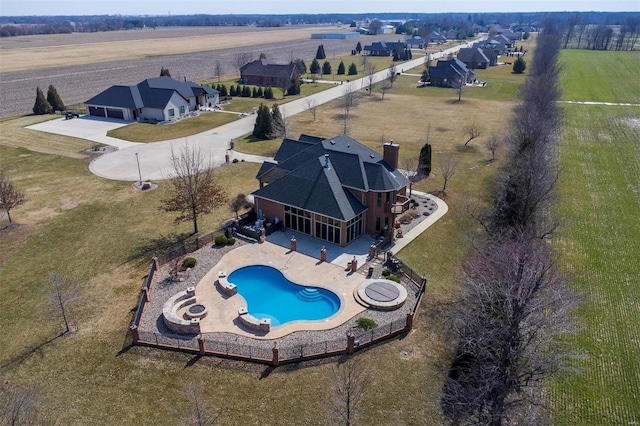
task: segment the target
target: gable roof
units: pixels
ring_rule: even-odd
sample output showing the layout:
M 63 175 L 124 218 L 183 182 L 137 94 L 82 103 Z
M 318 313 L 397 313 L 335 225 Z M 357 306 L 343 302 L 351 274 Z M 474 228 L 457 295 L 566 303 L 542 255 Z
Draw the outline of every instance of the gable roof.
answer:
M 459 50 L 457 57 L 459 60 L 465 63 L 473 63 L 471 62 L 479 63 L 484 62 L 489 63 L 490 61 L 483 51 L 483 50 L 478 47 L 473 47 L 471 48 L 463 48 Z
M 145 108 L 154 108 L 163 109 L 172 97 L 175 92 L 187 101 L 190 98 L 205 94 L 216 94 L 218 91 L 207 86 L 201 86 L 191 81 L 181 82 L 170 77 L 163 76 L 144 80 L 136 85 L 130 86 L 115 85 L 109 88 L 85 102 L 87 104 L 100 105 L 132 109 Z
M 401 51 L 407 47 L 405 43 L 400 41 L 396 42 L 388 42 L 382 41 L 380 42 L 374 42 L 370 45 L 364 46 L 363 50 L 367 51 L 376 52 L 383 51 L 381 52 Z
M 348 136 L 342 135 L 326 139 L 305 135 L 305 141 L 285 139 L 275 158 L 279 164 L 263 165 L 258 173 L 257 179 L 272 170 L 280 171 L 272 182 L 253 193 L 254 195 L 342 220 L 349 220 L 367 209 L 349 190 L 385 192 L 401 189 L 409 184 L 408 179 L 388 164 L 380 154 Z
M 466 66 L 462 61 L 457 58 L 454 58 L 446 61 L 439 60 L 436 65 L 429 67 L 429 73 L 432 78 L 435 77 L 446 78 L 448 79 L 462 77 L 474 76 L 476 74 Z
M 241 75 L 245 75 L 245 74 L 254 76 L 279 78 L 281 77 L 290 78 L 297 68 L 294 64 L 285 64 L 287 65 L 269 63 L 264 59 L 259 59 L 246 64 L 240 68 Z

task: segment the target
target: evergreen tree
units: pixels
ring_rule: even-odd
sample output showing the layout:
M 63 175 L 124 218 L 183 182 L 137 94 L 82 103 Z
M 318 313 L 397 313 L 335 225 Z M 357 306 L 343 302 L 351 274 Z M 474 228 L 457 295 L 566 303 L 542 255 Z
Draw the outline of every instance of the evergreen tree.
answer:
M 52 107 L 45 97 L 44 94 L 39 87 L 37 87 L 35 103 L 32 110 L 34 114 L 39 115 L 48 114 L 52 112 Z
M 345 66 L 343 61 L 341 61 L 338 67 L 337 71 L 337 75 L 344 75 L 346 70 L 345 71 Z
M 57 91 L 53 85 L 49 85 L 47 95 L 47 100 L 51 106 L 54 111 L 65 111 L 65 106 L 63 102 L 57 92 Z
M 264 98 L 267 99 L 272 99 L 274 98 L 273 91 L 271 87 L 266 87 L 264 91 Z
M 321 70 L 321 67 L 317 59 L 314 59 L 311 64 L 310 67 L 310 73 L 313 74 L 319 74 Z
M 293 77 L 291 86 L 288 88 L 287 93 L 289 95 L 296 95 L 300 94 L 300 88 L 302 83 L 299 78 L 294 78 Z
M 525 31 L 522 37 L 522 39 L 526 41 L 530 36 L 530 33 L 527 31 Z
M 304 74 L 306 74 L 307 70 L 307 67 L 305 63 L 302 59 L 296 59 L 290 62 L 291 65 L 295 65 L 301 75 Z
M 516 74 L 523 74 L 526 68 L 526 62 L 523 58 L 522 56 L 518 56 L 513 65 L 513 72 Z
M 272 119 L 271 113 L 268 107 L 261 103 L 257 111 L 257 115 L 255 125 L 254 124 L 253 136 L 259 139 L 263 140 L 268 139 L 268 135 L 273 132 Z
M 425 68 L 422 73 L 420 81 L 424 83 L 425 83 L 430 81 L 430 77 L 429 72 L 427 68 Z
M 360 42 L 359 40 L 355 49 L 358 54 L 360 54 L 362 50 L 362 46 Z
M 250 97 L 252 96 L 252 92 L 250 87 L 249 86 L 245 86 L 243 89 L 243 97 Z
M 239 83 L 236 87 L 236 96 L 242 96 L 243 94 L 243 88 Z
M 426 143 L 421 149 L 419 157 L 418 172 L 423 175 L 428 176 L 430 175 L 432 168 L 432 151 L 431 144 Z
M 326 58 L 324 47 L 321 43 L 318 47 L 315 59 L 321 60 Z
M 258 97 L 262 97 L 264 96 L 264 92 L 262 88 L 263 87 L 258 87 Z
M 253 98 L 257 98 L 258 96 L 258 91 L 257 87 L 254 86 L 252 90 L 252 96 Z
M 222 96 L 226 96 L 228 95 L 228 91 L 226 85 L 222 84 L 221 86 L 220 84 L 219 95 Z
M 349 67 L 348 74 L 349 75 L 357 75 L 358 73 L 357 68 L 355 64 L 356 63 L 351 63 Z
M 322 69 L 322 73 L 328 75 L 329 75 L 332 73 L 332 69 L 331 64 L 327 61 L 326 60 L 323 64 Z
M 163 76 L 171 77 L 169 70 L 162 67 L 161 70 L 160 74 L 161 78 Z
M 234 85 L 231 85 L 229 91 L 229 96 L 237 96 L 237 94 L 235 93 L 237 93 Z
M 399 56 L 398 55 L 397 51 L 394 50 L 393 55 L 393 59 L 392 59 L 394 62 L 400 60 Z

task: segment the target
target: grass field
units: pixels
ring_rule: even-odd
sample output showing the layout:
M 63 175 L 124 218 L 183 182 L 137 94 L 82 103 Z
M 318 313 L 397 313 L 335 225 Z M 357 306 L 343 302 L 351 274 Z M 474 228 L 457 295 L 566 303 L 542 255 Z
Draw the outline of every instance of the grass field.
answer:
M 572 285 L 584 294 L 585 302 L 577 313 L 581 330 L 572 345 L 586 358 L 576 364 L 577 372 L 555 381 L 551 389 L 551 398 L 555 408 L 557 424 L 631 425 L 640 422 L 640 407 L 638 391 L 640 387 L 640 251 L 640 226 L 637 218 L 640 207 L 640 107 L 565 105 L 565 131 L 561 154 L 562 176 L 558 209 L 563 221 L 556 243 L 562 267 L 570 275 Z M 631 101 L 640 97 L 640 88 L 637 83 L 637 67 L 619 66 L 634 57 L 637 64 L 639 52 L 605 52 L 563 51 L 561 57 L 564 65 L 563 88 L 567 87 L 564 98 L 587 101 Z M 627 92 L 622 99 L 611 96 L 622 91 L 622 81 L 628 83 L 635 79 L 636 84 L 625 84 Z M 590 69 L 589 83 L 582 83 L 583 72 Z
M 33 386 L 43 396 L 42 409 L 63 424 L 178 424 L 194 412 L 185 387 L 192 382 L 200 391 L 201 402 L 221 412 L 219 424 L 326 424 L 327 383 L 333 360 L 270 369 L 260 366 L 136 347 L 125 351 L 126 332 L 152 249 L 191 230 L 189 224 L 174 226 L 171 215 L 156 210 L 166 188 L 163 182 L 157 191 L 140 193 L 128 183 L 103 180 L 88 173 L 86 162 L 73 158 L 86 146 L 72 139 L 55 141 L 56 155 L 39 153 L 47 147 L 51 136 L 19 128 L 34 118 L 21 118 L 0 123 L 11 136 L 1 139 L 0 155 L 16 185 L 27 193 L 28 202 L 11 212 L 19 227 L 0 233 L 0 373 L 1 383 Z M 435 176 L 414 186 L 418 190 L 437 192 L 442 186 L 436 158 L 447 150 L 460 158 L 459 170 L 449 183 L 448 214 L 398 255 L 409 265 L 429 277 L 428 291 L 413 331 L 409 335 L 357 355 L 372 373 L 372 381 L 363 403 L 361 424 L 441 425 L 439 398 L 443 370 L 449 365 L 450 347 L 442 335 L 441 311 L 455 291 L 455 271 L 463 261 L 476 226 L 466 213 L 466 206 L 480 204 L 500 160 L 492 163 L 481 143 L 486 136 L 502 130 L 509 119 L 515 99 L 486 100 L 500 87 L 488 85 L 485 92 L 468 91 L 459 104 L 453 91 L 433 88 L 416 89 L 416 77 L 402 76 L 382 101 L 379 91 L 361 97 L 350 122 L 350 135 L 381 152 L 381 143 L 391 139 L 401 144 L 401 158 L 415 157 L 423 144 L 427 125 L 431 124 Z M 73 334 L 42 344 L 58 332 L 61 322 L 55 310 L 50 310 L 46 275 L 53 269 L 69 275 L 81 283 L 80 297 L 71 310 L 76 330 Z M 334 102 L 320 107 L 315 124 L 308 113 L 296 116 L 291 131 L 330 136 L 341 133 L 340 108 Z M 257 187 L 254 177 L 260 165 L 242 163 L 218 169 L 216 173 L 232 193 L 249 192 Z M 471 143 L 473 150 L 459 150 L 465 139 L 465 125 L 472 120 L 482 125 L 484 135 Z M 233 214 L 225 206 L 202 220 L 201 227 L 207 233 Z M 237 141 L 236 147 L 262 153 L 273 151 L 277 143 Z M 515 93 L 519 81 L 513 80 L 507 92 Z

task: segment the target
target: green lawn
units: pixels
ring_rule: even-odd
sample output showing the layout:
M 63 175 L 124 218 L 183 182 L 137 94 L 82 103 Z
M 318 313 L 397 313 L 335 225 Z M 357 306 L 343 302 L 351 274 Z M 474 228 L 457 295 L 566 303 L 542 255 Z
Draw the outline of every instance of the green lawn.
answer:
M 632 51 L 628 52 L 580 50 L 562 50 L 561 60 L 564 70 L 561 81 L 562 93 L 562 99 L 574 101 L 590 101 L 640 104 L 640 55 L 640 51 Z
M 637 218 L 640 207 L 640 107 L 565 105 L 565 129 L 561 155 L 562 176 L 560 186 L 558 210 L 563 220 L 555 242 L 561 265 L 571 279 L 571 284 L 584 295 L 584 302 L 577 315 L 580 330 L 572 345 L 586 358 L 576 363 L 577 371 L 553 382 L 550 393 L 555 410 L 557 424 L 636 424 L 640 418 L 638 391 L 640 387 L 640 260 L 640 226 Z M 623 65 L 632 57 L 638 58 L 637 52 L 607 52 L 563 51 L 561 56 L 564 63 L 563 88 L 566 98 L 601 101 L 612 100 L 611 95 L 622 92 L 622 83 L 608 76 L 629 76 L 636 72 Z M 627 102 L 640 97 L 640 89 L 637 84 L 623 95 Z M 584 69 L 591 69 L 590 84 L 581 83 Z

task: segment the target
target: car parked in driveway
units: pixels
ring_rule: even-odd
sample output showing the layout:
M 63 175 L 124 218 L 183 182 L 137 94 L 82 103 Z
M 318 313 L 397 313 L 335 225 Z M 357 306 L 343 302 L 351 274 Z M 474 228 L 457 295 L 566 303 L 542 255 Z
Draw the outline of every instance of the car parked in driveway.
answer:
M 67 110 L 65 113 L 65 119 L 69 120 L 67 119 L 79 118 L 79 114 L 72 110 Z

